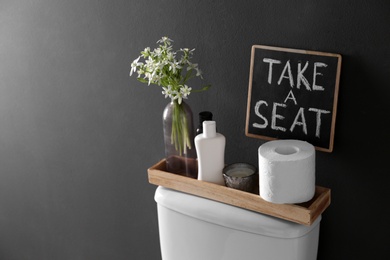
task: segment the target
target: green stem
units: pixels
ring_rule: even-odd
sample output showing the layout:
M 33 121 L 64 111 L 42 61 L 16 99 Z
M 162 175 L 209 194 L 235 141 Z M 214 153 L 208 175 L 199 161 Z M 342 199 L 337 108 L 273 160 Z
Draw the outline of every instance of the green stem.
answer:
M 174 102 L 173 111 L 172 124 L 171 143 L 175 145 L 175 149 L 178 150 L 181 157 L 182 153 L 186 154 L 187 150 L 188 149 L 186 148 L 191 149 L 191 143 L 187 121 L 187 117 L 184 109 L 184 105 L 180 104 L 175 100 Z

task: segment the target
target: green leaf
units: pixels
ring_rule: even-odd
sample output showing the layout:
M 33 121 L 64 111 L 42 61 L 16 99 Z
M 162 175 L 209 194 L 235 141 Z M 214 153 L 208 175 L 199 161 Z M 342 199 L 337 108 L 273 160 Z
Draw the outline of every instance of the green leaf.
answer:
M 143 83 L 148 83 L 148 80 L 147 80 L 143 78 L 137 78 L 137 80 Z
M 202 88 L 200 89 L 195 89 L 190 92 L 200 92 L 208 90 L 211 86 L 212 85 L 207 85 Z
M 191 78 L 192 72 L 193 70 L 192 69 L 188 71 L 187 72 L 184 78 L 183 83 L 186 83 L 188 80 L 189 79 Z

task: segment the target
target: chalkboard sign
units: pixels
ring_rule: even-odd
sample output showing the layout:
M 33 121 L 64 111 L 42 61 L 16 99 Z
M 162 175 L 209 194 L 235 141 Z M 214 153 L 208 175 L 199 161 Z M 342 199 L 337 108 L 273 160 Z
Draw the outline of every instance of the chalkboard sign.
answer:
M 268 140 L 281 139 L 297 139 L 309 142 L 318 150 L 332 153 L 334 136 L 341 62 L 341 55 L 337 54 L 258 45 L 252 46 L 249 86 L 247 106 L 246 131 L 247 136 Z

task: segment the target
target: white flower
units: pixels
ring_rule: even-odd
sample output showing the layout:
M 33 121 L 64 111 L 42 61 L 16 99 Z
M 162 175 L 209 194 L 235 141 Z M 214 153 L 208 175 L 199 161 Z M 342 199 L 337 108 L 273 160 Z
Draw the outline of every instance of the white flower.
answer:
M 172 98 L 172 86 L 170 85 L 166 86 L 168 87 L 163 87 L 163 89 L 162 94 L 165 95 L 165 98 L 169 97 Z
M 145 65 L 148 67 L 152 68 L 154 66 L 154 62 L 152 57 L 150 55 L 146 61 L 145 59 Z
M 165 95 L 165 98 L 169 97 L 173 100 L 177 100 L 181 104 L 183 99 L 187 99 L 190 94 L 192 89 L 186 85 L 188 81 L 194 77 L 198 77 L 202 78 L 202 74 L 197 63 L 192 63 L 190 60 L 195 49 L 183 48 L 173 52 L 172 40 L 167 37 L 163 37 L 156 42 L 160 44 L 152 51 L 150 47 L 145 47 L 140 56 L 131 63 L 130 77 L 134 72 L 138 72 L 138 78 L 141 82 L 145 82 L 149 85 L 154 84 L 163 87 L 162 94 Z M 180 59 L 176 59 L 177 52 L 181 54 Z M 139 61 L 142 56 L 143 62 Z
M 139 62 L 138 62 L 141 56 L 138 57 L 138 58 L 133 61 L 131 65 L 130 76 L 131 76 L 133 72 L 136 72 L 138 67 L 141 65 L 143 65 L 143 63 Z
M 190 95 L 192 88 L 191 88 L 186 85 L 182 86 L 180 89 L 180 93 L 181 93 L 183 98 L 188 99 L 186 98 Z
M 199 64 L 188 62 L 186 63 L 188 64 L 187 71 L 194 69 L 197 69 L 198 65 Z
M 169 38 L 165 36 L 163 37 L 159 40 L 158 39 L 157 43 L 164 43 L 168 45 L 169 45 L 171 44 L 169 43 L 174 41 Z
M 168 52 L 166 57 L 168 61 L 174 61 L 175 57 L 175 53 L 173 52 Z
M 160 48 L 156 48 L 153 53 L 154 53 L 154 57 L 161 57 L 162 53 L 162 49 Z
M 177 99 L 179 105 L 180 104 L 182 103 L 182 98 L 183 98 L 181 93 L 179 92 L 174 91 L 176 92 L 174 97 L 173 100 Z
M 202 75 L 202 71 L 198 68 L 196 68 L 196 72 L 197 70 L 196 76 L 198 76 L 202 78 L 203 79 Z
M 174 73 L 176 73 L 177 69 L 181 69 L 181 67 L 179 63 L 177 62 L 171 62 L 169 66 L 169 70 L 173 72 Z
M 142 74 L 145 74 L 145 72 L 143 68 L 141 68 L 137 71 L 138 75 L 138 78 L 141 77 Z
M 147 79 L 148 79 L 148 84 L 149 86 L 152 82 L 152 74 L 148 72 L 146 72 L 144 78 Z
M 146 47 L 142 53 L 141 51 L 142 56 L 145 58 L 149 56 L 150 56 L 151 52 L 150 51 L 150 47 Z

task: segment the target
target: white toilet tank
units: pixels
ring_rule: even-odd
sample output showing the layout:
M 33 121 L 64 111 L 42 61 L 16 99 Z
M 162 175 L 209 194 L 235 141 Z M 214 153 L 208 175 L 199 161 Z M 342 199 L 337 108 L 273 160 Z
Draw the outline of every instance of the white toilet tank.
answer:
M 157 203 L 161 252 L 163 260 L 296 260 L 315 260 L 317 256 L 320 220 L 321 216 L 310 226 L 306 226 L 279 219 L 214 201 L 162 187 L 158 187 L 155 194 L 155 199 Z

